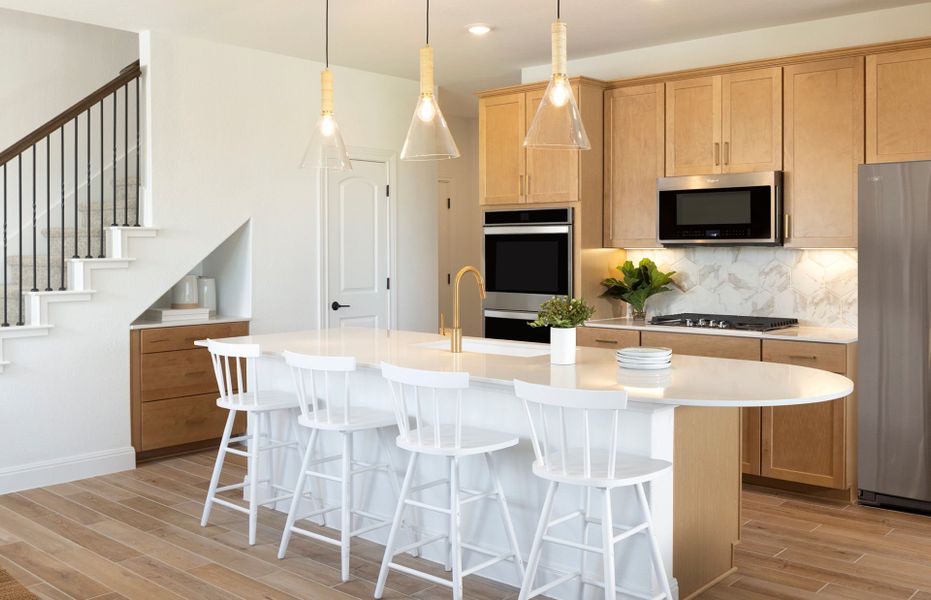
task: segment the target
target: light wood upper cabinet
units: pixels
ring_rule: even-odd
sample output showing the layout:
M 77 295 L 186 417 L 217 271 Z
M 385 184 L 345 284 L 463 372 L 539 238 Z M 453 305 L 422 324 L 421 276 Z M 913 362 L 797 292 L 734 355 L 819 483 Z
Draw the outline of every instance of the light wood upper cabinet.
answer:
M 782 67 L 775 67 L 723 75 L 721 85 L 721 164 L 723 172 L 730 173 L 781 170 L 782 164 Z
M 524 202 L 525 151 L 523 145 L 525 130 L 526 101 L 523 93 L 510 94 L 483 98 L 479 107 L 479 160 L 480 196 L 482 204 L 512 204 Z
M 781 67 L 761 69 L 671 82 L 666 84 L 666 176 L 779 170 L 782 166 L 782 82 Z
M 840 59 L 798 64 L 785 67 L 785 86 L 784 113 L 785 118 L 784 179 L 785 212 L 787 217 L 786 247 L 855 247 L 857 243 L 857 166 L 863 162 L 864 69 L 862 56 Z
M 666 176 L 721 173 L 720 141 L 721 131 L 721 76 L 713 76 L 666 83 Z
M 604 238 L 606 247 L 658 247 L 656 214 L 657 209 L 656 180 L 665 174 L 665 104 L 665 89 L 662 83 L 611 90 L 605 94 L 604 114 L 605 132 L 604 182 L 605 186 L 605 228 Z
M 536 203 L 575 201 L 579 200 L 579 150 L 564 150 L 536 149 L 526 148 L 526 157 L 525 194 L 527 202 Z M 527 91 L 525 117 L 528 130 L 546 89 Z M 579 85 L 572 85 L 575 98 L 580 99 Z
M 931 48 L 918 49 L 866 56 L 866 159 L 868 163 L 931 160 Z

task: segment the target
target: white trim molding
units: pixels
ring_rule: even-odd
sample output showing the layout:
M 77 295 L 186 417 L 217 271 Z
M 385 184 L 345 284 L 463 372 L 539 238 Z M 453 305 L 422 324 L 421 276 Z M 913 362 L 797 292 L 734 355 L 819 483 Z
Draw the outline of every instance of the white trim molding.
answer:
M 0 495 L 18 491 L 58 484 L 128 470 L 135 469 L 135 451 L 131 446 L 109 450 L 99 451 L 75 456 L 36 462 L 18 466 L 0 469 Z

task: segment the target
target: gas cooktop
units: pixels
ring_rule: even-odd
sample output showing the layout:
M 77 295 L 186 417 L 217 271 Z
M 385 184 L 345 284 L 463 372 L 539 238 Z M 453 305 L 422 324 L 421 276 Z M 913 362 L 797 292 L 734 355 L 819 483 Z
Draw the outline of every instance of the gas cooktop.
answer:
M 655 316 L 649 322 L 654 325 L 743 330 L 763 332 L 786 328 L 798 325 L 798 320 L 793 318 L 782 318 L 724 315 L 697 313 L 681 313 L 669 315 Z

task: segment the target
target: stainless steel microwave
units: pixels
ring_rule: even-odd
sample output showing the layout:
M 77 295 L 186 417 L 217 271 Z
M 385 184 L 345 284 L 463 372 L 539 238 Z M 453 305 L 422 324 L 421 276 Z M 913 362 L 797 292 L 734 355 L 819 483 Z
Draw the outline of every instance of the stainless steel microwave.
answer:
M 657 183 L 658 207 L 658 241 L 664 245 L 783 245 L 782 171 L 672 177 L 660 178 Z

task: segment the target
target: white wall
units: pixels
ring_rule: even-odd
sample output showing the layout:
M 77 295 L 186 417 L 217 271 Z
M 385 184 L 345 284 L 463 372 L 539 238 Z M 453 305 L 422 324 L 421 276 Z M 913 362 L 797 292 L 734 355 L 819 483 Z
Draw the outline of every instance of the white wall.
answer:
M 136 34 L 8 10 L 0 9 L 0 90 L 0 149 L 4 149 L 100 86 L 115 77 L 121 69 L 138 58 L 138 38 Z
M 137 240 L 130 250 L 137 260 L 128 271 L 99 274 L 93 279 L 97 294 L 91 303 L 54 306 L 52 317 L 56 325 L 48 338 L 5 341 L 5 357 L 13 363 L 0 378 L 0 433 L 4 442 L 0 458 L 0 493 L 23 480 L 38 485 L 126 466 L 130 459 L 128 324 L 236 229 L 251 218 L 254 333 L 317 327 L 317 172 L 297 169 L 311 127 L 318 115 L 320 64 L 248 49 L 155 33 L 141 35 L 148 113 L 144 182 L 151 207 L 151 224 L 160 230 L 155 240 Z M 400 163 L 392 195 L 399 204 L 397 284 L 400 328 L 433 330 L 436 312 L 436 166 L 431 163 Z M 335 67 L 334 71 L 337 114 L 347 145 L 400 151 L 418 91 L 416 81 Z M 57 468 L 70 460 L 84 467 Z
M 569 73 L 607 80 L 765 58 L 813 51 L 927 36 L 931 35 L 931 2 L 914 5 L 760 29 L 571 60 L 569 60 Z M 544 80 L 550 76 L 549 63 L 522 69 L 522 82 L 526 83 Z M 571 32 L 568 51 L 572 54 Z

